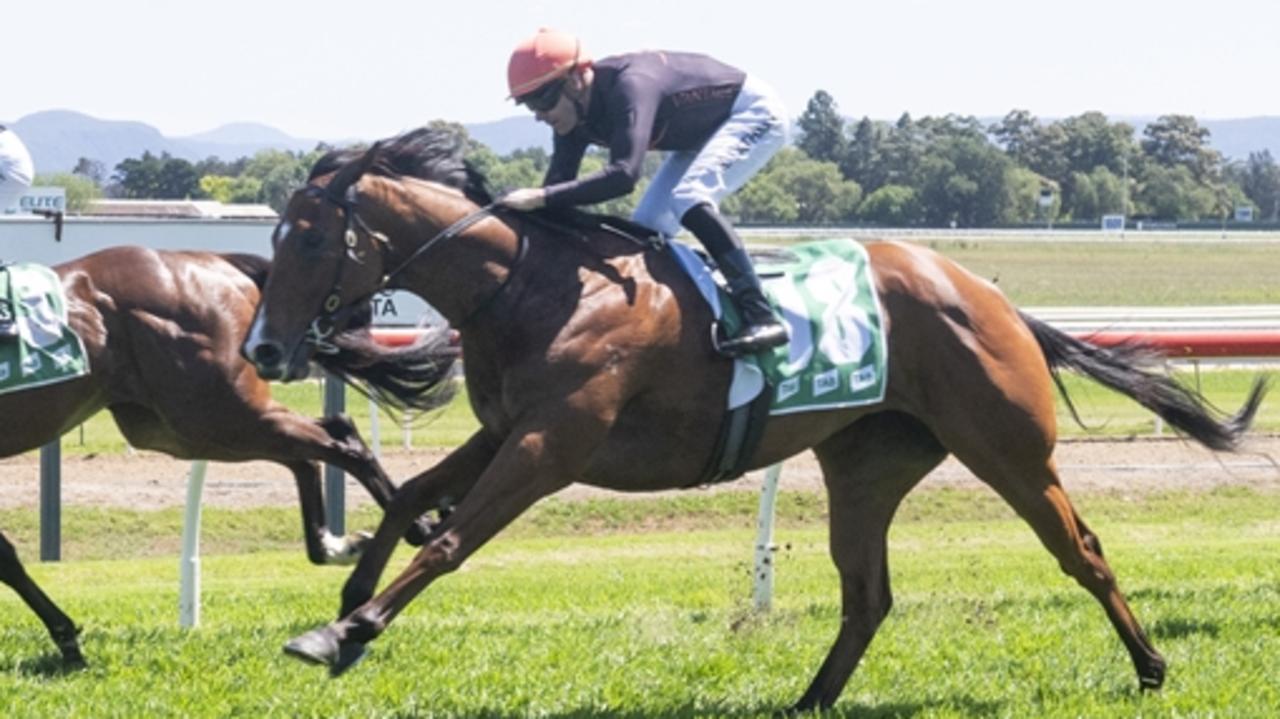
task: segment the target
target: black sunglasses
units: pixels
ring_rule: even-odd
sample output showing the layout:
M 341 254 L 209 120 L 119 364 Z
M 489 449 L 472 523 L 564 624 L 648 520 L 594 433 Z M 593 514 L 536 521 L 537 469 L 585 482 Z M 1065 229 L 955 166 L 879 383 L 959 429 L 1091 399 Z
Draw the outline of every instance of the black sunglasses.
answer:
M 565 80 L 561 79 L 549 83 L 540 88 L 520 97 L 516 100 L 535 112 L 547 112 L 556 106 L 564 88 Z

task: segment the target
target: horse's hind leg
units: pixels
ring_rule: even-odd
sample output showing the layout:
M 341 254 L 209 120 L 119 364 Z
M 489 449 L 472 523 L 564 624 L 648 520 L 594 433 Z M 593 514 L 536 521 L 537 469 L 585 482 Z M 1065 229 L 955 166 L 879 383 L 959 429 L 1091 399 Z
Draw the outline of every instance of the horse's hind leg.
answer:
M 794 708 L 797 712 L 829 707 L 835 702 L 892 604 L 888 575 L 886 535 L 891 519 L 902 498 L 948 454 L 924 425 L 901 413 L 888 412 L 868 416 L 814 448 L 824 473 L 830 503 L 830 551 L 841 580 L 842 616 L 838 635 L 814 680 Z
M 1148 639 L 1119 589 L 1113 572 L 1103 557 L 1099 539 L 1078 516 L 1059 481 L 1054 463 L 1050 457 L 1029 457 L 1017 451 L 975 451 L 969 447 L 952 447 L 957 457 L 977 475 L 993 487 L 1032 528 L 1042 543 L 1054 556 L 1063 572 L 1072 577 L 1099 601 L 1130 654 L 1143 689 L 1157 689 L 1163 684 L 1166 663 Z
M 78 641 L 79 630 L 68 616 L 58 607 L 49 598 L 27 574 L 12 544 L 0 532 L 0 580 L 12 587 L 29 607 L 35 612 L 44 624 L 61 652 L 64 663 L 69 667 L 78 668 L 86 665 Z

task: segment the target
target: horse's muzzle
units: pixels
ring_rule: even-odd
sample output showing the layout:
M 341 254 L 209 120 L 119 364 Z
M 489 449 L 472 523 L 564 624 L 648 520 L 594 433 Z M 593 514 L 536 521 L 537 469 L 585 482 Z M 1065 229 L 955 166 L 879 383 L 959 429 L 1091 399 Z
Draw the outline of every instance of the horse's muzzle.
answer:
M 283 346 L 273 341 L 259 341 L 251 345 L 247 342 L 242 348 L 242 353 L 247 361 L 252 364 L 261 378 L 270 381 L 285 380 L 287 373 L 287 365 Z

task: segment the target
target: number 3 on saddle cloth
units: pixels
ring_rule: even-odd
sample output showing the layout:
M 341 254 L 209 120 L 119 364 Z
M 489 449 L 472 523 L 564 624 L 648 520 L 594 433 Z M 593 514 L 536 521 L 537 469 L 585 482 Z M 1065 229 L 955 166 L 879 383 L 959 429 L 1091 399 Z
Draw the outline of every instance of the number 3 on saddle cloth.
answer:
M 875 293 L 867 251 L 861 244 L 847 238 L 803 243 L 752 254 L 767 297 L 789 328 L 790 342 L 759 354 L 737 359 L 717 447 L 699 483 L 724 481 L 740 476 L 759 441 L 769 416 L 852 407 L 882 402 L 887 384 L 887 349 L 878 297 Z M 724 288 L 700 254 L 678 242 L 666 244 L 695 283 L 727 335 L 732 335 L 740 320 Z
M 0 394 L 47 385 L 80 377 L 90 372 L 83 341 L 68 327 L 65 299 L 60 279 L 50 268 L 30 263 L 0 265 Z

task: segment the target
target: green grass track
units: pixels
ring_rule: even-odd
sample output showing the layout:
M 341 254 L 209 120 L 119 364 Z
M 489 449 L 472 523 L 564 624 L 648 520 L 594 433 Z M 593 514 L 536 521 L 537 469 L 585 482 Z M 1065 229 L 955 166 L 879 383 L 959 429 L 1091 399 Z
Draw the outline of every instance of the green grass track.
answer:
M 827 557 L 821 500 L 785 501 L 779 514 L 776 609 L 763 617 L 749 613 L 752 496 L 695 495 L 670 511 L 660 531 L 645 531 L 647 514 L 662 513 L 662 502 L 641 500 L 628 509 L 549 501 L 418 598 L 377 642 L 369 658 L 340 680 L 281 655 L 285 640 L 332 617 L 346 570 L 306 565 L 299 547 L 205 557 L 203 625 L 191 633 L 177 629 L 177 563 L 175 557 L 77 562 L 33 566 L 33 575 L 84 625 L 89 671 L 62 675 L 43 630 L 12 593 L 0 593 L 0 703 L 7 717 L 277 716 L 284 717 L 621 717 L 766 716 L 799 697 L 834 637 L 839 615 L 836 575 Z M 1098 604 L 1060 571 L 1026 526 L 986 491 L 930 490 L 909 497 L 891 533 L 890 554 L 896 604 L 832 716 L 883 717 L 1274 717 L 1280 708 L 1280 496 L 1237 489 L 1127 496 L 1100 493 L 1077 497 L 1082 514 L 1099 533 L 1133 608 L 1171 665 L 1165 690 L 1141 694 L 1128 658 Z M 293 512 L 250 513 L 238 530 L 252 535 Z M 613 514 L 615 523 L 603 530 L 590 519 Z M 409 556 L 405 549 L 392 562 L 398 568 Z

